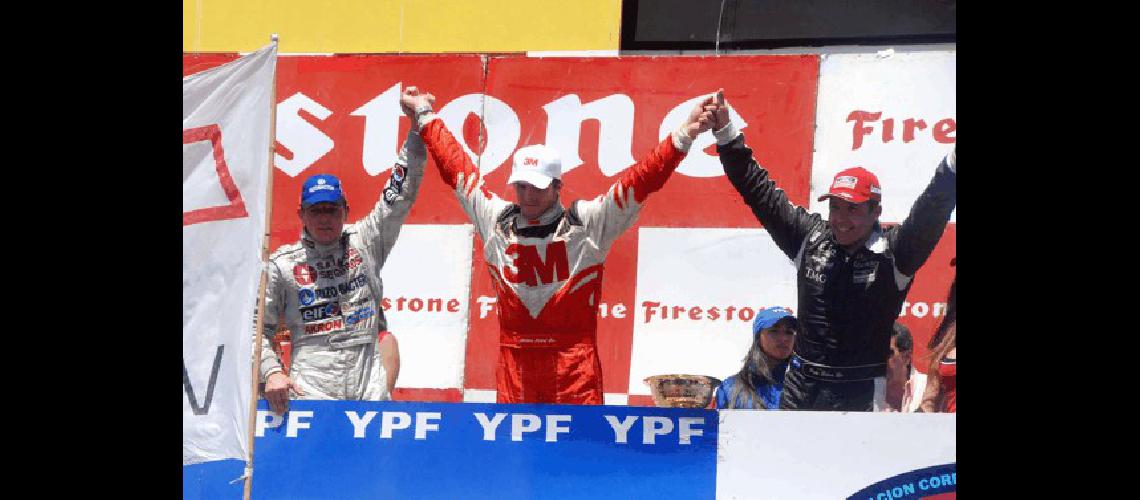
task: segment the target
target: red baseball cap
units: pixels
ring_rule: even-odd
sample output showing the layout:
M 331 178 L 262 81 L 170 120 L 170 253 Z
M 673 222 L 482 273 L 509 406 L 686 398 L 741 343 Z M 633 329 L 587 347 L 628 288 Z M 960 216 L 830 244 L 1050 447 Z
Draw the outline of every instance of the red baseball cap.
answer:
M 861 203 L 872 199 L 881 200 L 881 187 L 876 175 L 861 167 L 853 167 L 841 171 L 835 175 L 828 193 L 819 197 L 817 201 L 823 201 L 832 196 L 854 203 Z

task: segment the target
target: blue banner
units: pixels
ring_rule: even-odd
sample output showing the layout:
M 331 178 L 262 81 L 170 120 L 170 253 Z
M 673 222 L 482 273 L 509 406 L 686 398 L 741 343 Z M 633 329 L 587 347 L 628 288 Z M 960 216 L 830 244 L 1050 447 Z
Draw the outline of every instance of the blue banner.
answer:
M 711 499 L 715 497 L 718 418 L 715 410 L 611 406 L 535 405 L 329 401 L 294 401 L 285 416 L 273 415 L 261 400 L 256 429 L 253 498 L 434 498 L 497 499 L 528 498 L 598 498 Z M 184 467 L 184 498 L 241 498 L 241 483 L 227 484 L 242 473 L 240 461 Z

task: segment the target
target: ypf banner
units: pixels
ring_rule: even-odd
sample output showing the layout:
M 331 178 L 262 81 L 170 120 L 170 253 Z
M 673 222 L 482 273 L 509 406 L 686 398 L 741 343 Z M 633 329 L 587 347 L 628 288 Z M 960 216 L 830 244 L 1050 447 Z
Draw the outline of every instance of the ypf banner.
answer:
M 294 401 L 285 416 L 274 415 L 261 401 L 255 430 L 258 458 L 252 491 L 253 499 L 281 498 L 518 499 L 644 498 L 651 494 L 654 499 L 713 499 L 717 468 L 718 416 L 714 410 L 609 406 L 416 403 L 337 401 Z
M 344 401 L 294 401 L 285 415 L 275 415 L 261 401 L 255 425 L 257 467 L 251 494 L 253 499 L 439 499 L 685 499 L 849 499 L 862 500 L 955 498 L 956 492 L 956 414 L 917 414 L 850 412 L 719 410 L 618 406 Z M 231 460 L 183 467 L 183 499 L 236 500 L 242 497 L 242 484 L 230 482 L 240 471 L 241 461 Z
M 271 103 L 277 47 L 276 43 L 235 61 L 183 79 L 183 392 L 183 463 L 187 464 L 230 458 L 248 459 L 248 416 L 251 384 L 251 342 L 260 268 L 260 256 L 265 223 Z

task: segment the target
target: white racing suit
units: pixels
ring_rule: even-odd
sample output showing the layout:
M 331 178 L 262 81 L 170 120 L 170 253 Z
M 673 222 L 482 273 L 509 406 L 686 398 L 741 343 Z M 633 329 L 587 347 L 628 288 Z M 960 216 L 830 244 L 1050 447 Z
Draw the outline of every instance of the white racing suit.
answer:
M 305 393 L 298 399 L 344 400 L 390 400 L 385 371 L 378 350 L 378 332 L 388 329 L 380 304 L 383 291 L 380 271 L 389 255 L 419 189 L 427 153 L 417 133 L 409 133 L 380 199 L 368 216 L 345 228 L 339 241 L 331 245 L 319 245 L 303 230 L 300 242 L 280 247 L 270 258 L 263 330 L 266 338 L 261 346 L 260 376 L 263 383 L 271 374 L 284 371 L 270 341 L 280 323 L 292 332 L 290 377 Z

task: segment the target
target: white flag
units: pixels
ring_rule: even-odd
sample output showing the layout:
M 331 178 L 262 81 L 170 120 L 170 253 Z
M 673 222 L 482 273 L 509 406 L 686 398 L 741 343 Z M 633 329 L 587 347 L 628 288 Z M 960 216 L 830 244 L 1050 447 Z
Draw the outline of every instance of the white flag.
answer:
M 252 335 L 260 276 L 262 239 L 265 232 L 266 195 L 270 141 L 270 111 L 277 47 L 276 43 L 235 61 L 183 78 L 183 364 L 184 368 L 183 465 L 225 459 L 249 460 L 248 419 L 251 390 Z

